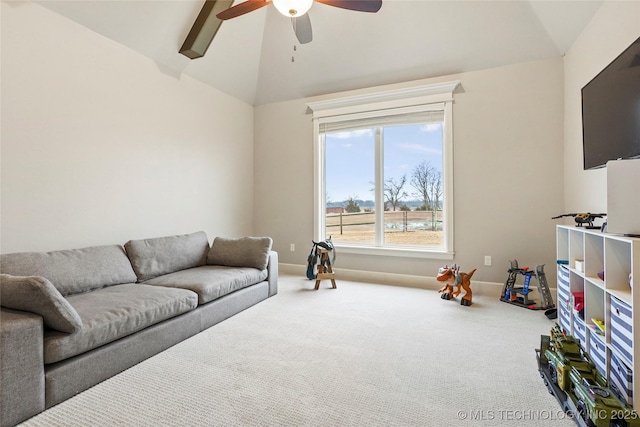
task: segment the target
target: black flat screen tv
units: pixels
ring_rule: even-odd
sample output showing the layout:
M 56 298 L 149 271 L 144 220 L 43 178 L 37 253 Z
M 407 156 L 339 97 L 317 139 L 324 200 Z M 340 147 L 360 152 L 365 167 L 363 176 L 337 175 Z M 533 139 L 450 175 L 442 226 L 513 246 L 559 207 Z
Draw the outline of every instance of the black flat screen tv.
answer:
M 640 157 L 640 38 L 638 38 L 602 71 L 582 88 L 582 115 L 584 170 L 605 167 L 608 160 L 636 158 Z

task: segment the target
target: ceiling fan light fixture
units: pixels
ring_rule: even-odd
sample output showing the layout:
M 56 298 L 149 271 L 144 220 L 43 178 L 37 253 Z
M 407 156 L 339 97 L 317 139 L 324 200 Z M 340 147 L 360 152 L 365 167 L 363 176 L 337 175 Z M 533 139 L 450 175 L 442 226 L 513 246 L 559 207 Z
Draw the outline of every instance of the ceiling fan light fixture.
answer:
M 301 16 L 308 12 L 312 5 L 314 0 L 273 0 L 273 3 L 279 12 L 288 17 L 296 17 Z

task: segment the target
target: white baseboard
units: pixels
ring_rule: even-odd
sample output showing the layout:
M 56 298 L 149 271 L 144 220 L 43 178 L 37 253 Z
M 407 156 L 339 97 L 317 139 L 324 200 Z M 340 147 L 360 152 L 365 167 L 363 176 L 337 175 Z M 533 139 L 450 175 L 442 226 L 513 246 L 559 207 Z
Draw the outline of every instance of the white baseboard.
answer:
M 351 281 L 365 282 L 392 285 L 418 288 L 436 290 L 441 288 L 442 284 L 433 277 L 410 275 L 405 274 L 389 273 L 345 269 L 340 268 L 335 270 L 339 288 L 339 279 Z M 472 290 L 474 294 L 484 295 L 499 298 L 501 294 L 504 283 L 486 282 L 472 280 Z M 299 275 L 305 278 L 307 265 L 285 264 L 279 263 L 279 271 L 286 274 Z

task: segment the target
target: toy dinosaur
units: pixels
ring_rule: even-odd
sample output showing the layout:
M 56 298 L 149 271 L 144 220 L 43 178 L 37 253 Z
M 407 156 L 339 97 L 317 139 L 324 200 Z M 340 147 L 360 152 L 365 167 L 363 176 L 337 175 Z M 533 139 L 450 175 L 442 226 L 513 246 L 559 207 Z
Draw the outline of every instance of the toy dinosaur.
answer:
M 455 264 L 452 266 L 444 266 L 439 269 L 436 279 L 446 284 L 437 292 L 442 293 L 441 298 L 448 300 L 452 299 L 461 293 L 461 288 L 465 289 L 465 295 L 462 296 L 461 301 L 461 305 L 466 306 L 470 306 L 472 303 L 472 293 L 470 279 L 477 269 L 474 269 L 468 273 L 460 272 L 460 267 Z M 454 287 L 458 287 L 454 292 Z

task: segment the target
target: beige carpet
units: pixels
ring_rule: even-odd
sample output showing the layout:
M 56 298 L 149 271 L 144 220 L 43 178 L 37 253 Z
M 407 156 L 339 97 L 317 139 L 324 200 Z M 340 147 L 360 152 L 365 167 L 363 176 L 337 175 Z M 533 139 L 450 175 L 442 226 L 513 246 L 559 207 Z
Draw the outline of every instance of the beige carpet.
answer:
M 528 426 L 547 425 L 572 426 L 576 424 L 562 413 L 555 399 L 547 392 L 537 371 L 534 349 L 539 345 L 539 335 L 548 333 L 552 323 L 540 312 L 512 306 L 487 296 L 475 296 L 473 307 L 461 307 L 458 302 L 440 300 L 437 291 L 340 281 L 335 291 L 323 283 L 320 291 L 312 291 L 313 283 L 299 277 L 281 276 L 279 294 L 25 422 L 25 426 L 427 426 L 467 425 L 480 426 Z

